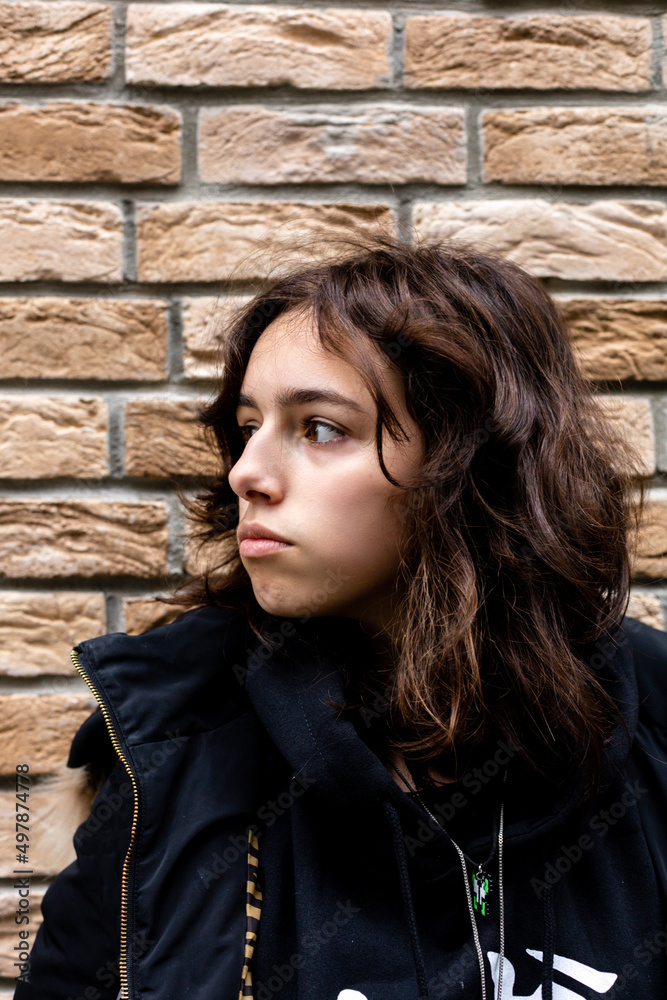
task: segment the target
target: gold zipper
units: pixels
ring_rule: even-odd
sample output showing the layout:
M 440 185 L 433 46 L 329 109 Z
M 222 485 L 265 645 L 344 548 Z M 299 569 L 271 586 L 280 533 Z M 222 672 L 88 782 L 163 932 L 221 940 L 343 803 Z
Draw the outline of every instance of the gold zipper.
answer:
M 132 782 L 134 799 L 132 825 L 129 845 L 123 864 L 121 883 L 120 947 L 119 969 L 120 977 L 120 994 L 121 1000 L 129 1000 L 127 977 L 127 955 L 126 946 L 127 932 L 128 878 L 129 864 L 137 826 L 138 812 L 137 806 L 138 800 L 138 788 L 136 779 L 122 750 L 111 721 L 106 705 L 81 665 L 77 652 L 74 648 L 70 655 L 75 668 L 92 692 L 101 709 L 114 749 L 124 765 Z

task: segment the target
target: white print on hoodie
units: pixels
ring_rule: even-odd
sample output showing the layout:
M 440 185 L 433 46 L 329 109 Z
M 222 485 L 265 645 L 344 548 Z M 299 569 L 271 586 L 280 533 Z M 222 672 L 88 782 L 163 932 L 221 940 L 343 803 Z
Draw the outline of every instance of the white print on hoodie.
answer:
M 554 954 L 553 968 L 579 983 L 597 992 L 601 995 L 609 991 L 617 979 L 617 975 L 613 973 L 601 972 L 580 962 Z M 503 986 L 502 995 L 505 1000 L 541 1000 L 542 990 L 541 985 L 529 996 L 520 996 L 514 993 L 515 979 L 515 968 L 506 957 L 503 964 Z M 581 994 L 554 983 L 553 988 L 553 1000 L 582 1000 Z M 499 953 L 488 952 L 487 956 L 490 962 L 494 986 L 494 997 L 498 998 Z M 337 1000 L 369 1000 L 365 995 L 355 989 L 344 989 L 338 995 Z M 526 948 L 526 953 L 541 963 L 543 960 L 543 952 Z
M 601 994 L 608 992 L 616 981 L 617 975 L 613 973 L 601 972 L 580 962 L 554 954 L 553 968 L 579 983 Z M 503 966 L 503 985 L 502 996 L 508 1000 L 541 1000 L 542 994 L 541 986 L 528 997 L 520 997 L 514 993 L 515 977 L 515 970 L 511 962 L 506 957 Z M 581 1000 L 581 994 L 554 983 L 553 988 L 553 1000 Z M 486 953 L 490 961 L 494 985 L 494 997 L 498 996 L 498 977 L 499 955 L 493 951 Z M 541 963 L 543 960 L 543 952 L 526 948 L 526 953 Z

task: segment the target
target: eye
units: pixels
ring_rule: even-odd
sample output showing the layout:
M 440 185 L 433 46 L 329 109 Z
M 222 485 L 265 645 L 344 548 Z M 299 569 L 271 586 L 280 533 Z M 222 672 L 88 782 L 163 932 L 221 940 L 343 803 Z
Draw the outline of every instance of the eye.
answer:
M 333 425 L 321 420 L 310 420 L 303 421 L 304 427 L 307 431 L 310 428 L 323 428 L 326 436 L 322 439 L 311 441 L 315 444 L 328 444 L 345 437 L 345 433 Z M 319 432 L 315 431 L 316 435 Z
M 306 433 L 306 437 L 314 444 L 322 445 L 332 443 L 345 437 L 345 433 L 333 425 L 321 420 L 306 419 L 302 421 L 302 426 Z M 245 445 L 252 436 L 254 431 L 260 429 L 253 425 L 243 425 L 238 428 Z M 312 439 L 313 432 L 316 439 Z
M 251 431 L 259 429 L 251 425 L 245 425 L 243 426 L 239 426 L 238 428 L 245 445 L 251 436 Z

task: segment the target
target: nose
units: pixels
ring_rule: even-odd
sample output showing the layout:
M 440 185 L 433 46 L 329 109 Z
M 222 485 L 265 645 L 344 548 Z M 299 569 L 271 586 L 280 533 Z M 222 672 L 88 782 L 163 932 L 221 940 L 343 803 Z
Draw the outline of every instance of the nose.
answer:
M 230 471 L 228 479 L 230 486 L 240 499 L 248 501 L 264 498 L 270 502 L 275 502 L 281 499 L 284 494 L 284 483 L 279 458 L 279 449 L 271 442 L 268 433 L 263 433 L 263 428 L 256 431 L 247 442 L 241 455 Z

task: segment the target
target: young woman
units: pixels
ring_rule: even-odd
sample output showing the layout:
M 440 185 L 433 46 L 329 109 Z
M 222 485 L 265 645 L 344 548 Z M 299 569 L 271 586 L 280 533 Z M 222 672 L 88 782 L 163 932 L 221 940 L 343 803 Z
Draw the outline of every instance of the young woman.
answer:
M 667 826 L 666 637 L 625 617 L 629 583 L 628 542 L 637 511 L 629 453 L 602 420 L 589 386 L 578 372 L 556 308 L 539 283 L 515 266 L 465 247 L 383 241 L 294 269 L 251 300 L 226 334 L 222 385 L 201 417 L 220 450 L 221 474 L 193 506 L 216 567 L 180 597 L 192 609 L 140 637 L 113 635 L 83 642 L 72 657 L 100 704 L 75 737 L 68 762 L 103 782 L 89 815 L 75 833 L 77 860 L 56 877 L 43 902 L 44 921 L 15 1000 L 272 1000 L 496 1000 L 663 997 L 667 988 Z

